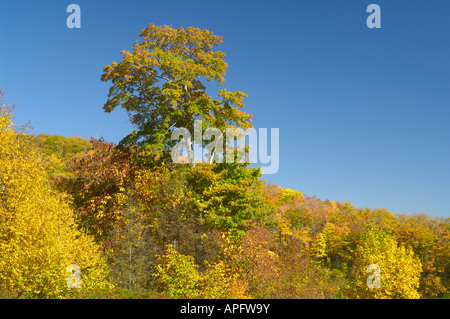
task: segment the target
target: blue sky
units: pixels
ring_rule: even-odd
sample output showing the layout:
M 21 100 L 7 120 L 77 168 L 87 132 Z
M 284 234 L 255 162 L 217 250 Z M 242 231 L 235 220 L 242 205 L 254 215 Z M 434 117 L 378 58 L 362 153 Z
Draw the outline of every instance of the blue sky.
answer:
M 450 107 L 450 2 L 442 0 L 424 1 L 377 0 L 239 1 L 230 0 L 176 1 L 17 1 L 8 0 L 0 2 L 0 86 L 5 92 L 8 102 L 16 104 L 16 124 L 31 121 L 35 132 L 84 137 L 99 136 L 116 143 L 132 130 L 125 112 L 118 109 L 109 114 L 103 112 L 109 84 L 100 81 L 103 66 L 121 59 L 120 51 L 129 48 L 148 24 L 206 28 L 225 38 L 219 49 L 227 53 L 226 61 L 229 65 L 224 88 L 248 92 L 245 109 L 252 114 L 255 128 L 280 128 L 280 167 L 277 174 L 265 176 L 275 184 L 299 190 L 310 196 L 339 201 L 350 201 L 358 207 L 386 208 L 395 213 L 423 212 L 430 215 L 450 217 L 450 127 L 449 123 Z M 81 7 L 81 29 L 68 29 L 66 7 L 74 2 Z M 366 8 L 373 2 L 381 7 L 381 29 L 368 29 Z

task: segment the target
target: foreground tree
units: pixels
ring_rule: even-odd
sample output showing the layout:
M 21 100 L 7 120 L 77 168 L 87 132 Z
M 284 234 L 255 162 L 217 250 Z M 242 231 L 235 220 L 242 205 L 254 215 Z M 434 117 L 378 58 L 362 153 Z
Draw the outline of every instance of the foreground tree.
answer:
M 174 249 L 172 245 L 166 245 L 164 254 L 158 255 L 159 263 L 156 265 L 154 274 L 159 288 L 164 295 L 173 298 L 204 298 L 209 299 L 222 298 L 242 298 L 246 297 L 245 290 L 240 287 L 238 277 L 229 264 L 223 261 L 211 264 L 207 263 L 207 269 L 201 273 L 198 272 L 198 266 L 192 256 L 188 256 L 181 254 Z
M 106 265 L 100 249 L 91 238 L 78 231 L 75 222 L 73 213 L 65 196 L 55 191 L 50 187 L 44 166 L 37 151 L 27 140 L 22 133 L 16 131 L 11 121 L 11 113 L 3 107 L 0 111 L 0 287 L 5 290 L 20 295 L 43 298 L 55 298 L 67 296 L 71 294 L 66 281 L 69 276 L 66 268 L 72 264 L 79 265 L 81 272 L 81 290 L 86 291 L 94 289 L 108 288 Z

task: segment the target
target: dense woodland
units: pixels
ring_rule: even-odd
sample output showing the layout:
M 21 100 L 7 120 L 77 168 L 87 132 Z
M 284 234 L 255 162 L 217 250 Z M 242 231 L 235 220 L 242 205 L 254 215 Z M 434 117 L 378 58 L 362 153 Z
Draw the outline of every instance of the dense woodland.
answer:
M 5 298 L 448 298 L 450 279 L 450 219 L 421 214 L 396 215 L 385 209 L 369 209 L 304 195 L 301 191 L 280 187 L 262 179 L 260 170 L 245 163 L 219 163 L 174 164 L 169 153 L 174 144 L 170 134 L 173 127 L 193 128 L 194 119 L 202 119 L 204 128 L 252 128 L 251 115 L 242 110 L 245 93 L 220 89 L 216 100 L 207 94 L 205 81 L 223 85 L 226 66 L 224 53 L 212 50 L 223 40 L 209 31 L 191 27 L 186 29 L 149 25 L 140 35 L 142 42 L 136 42 L 130 51 L 123 51 L 123 60 L 104 67 L 103 81 L 112 83 L 104 110 L 109 113 L 117 107 L 125 108 L 136 128 L 117 145 L 101 139 L 28 134 L 27 128 L 14 126 L 12 110 L 3 98 L 0 120 L 0 294 Z M 366 268 L 372 264 L 380 266 L 380 288 L 368 288 Z M 67 267 L 72 264 L 80 266 L 81 288 L 69 288 Z

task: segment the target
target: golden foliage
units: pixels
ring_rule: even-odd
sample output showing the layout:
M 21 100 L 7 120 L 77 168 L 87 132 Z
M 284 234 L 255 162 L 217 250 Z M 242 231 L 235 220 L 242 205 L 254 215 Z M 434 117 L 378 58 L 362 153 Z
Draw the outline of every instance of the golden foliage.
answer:
M 81 268 L 81 289 L 87 290 L 107 287 L 105 265 L 100 249 L 91 239 L 76 229 L 73 214 L 64 195 L 54 192 L 49 185 L 44 167 L 41 162 L 37 150 L 24 139 L 23 133 L 15 131 L 11 119 L 11 112 L 2 108 L 0 118 L 0 286 L 7 290 L 31 296 L 55 298 L 70 294 L 66 281 L 69 275 L 66 271 L 67 265 L 76 264 Z
M 404 246 L 398 246 L 396 240 L 391 236 L 378 229 L 369 228 L 365 234 L 363 234 L 360 244 L 355 249 L 353 258 L 354 266 L 354 275 L 348 286 L 344 290 L 348 298 L 379 299 L 416 299 L 421 298 L 418 289 L 422 266 L 418 258 L 414 256 L 414 252 Z M 369 287 L 366 279 L 372 275 L 367 271 L 367 267 L 372 264 L 378 266 L 380 270 L 380 287 Z

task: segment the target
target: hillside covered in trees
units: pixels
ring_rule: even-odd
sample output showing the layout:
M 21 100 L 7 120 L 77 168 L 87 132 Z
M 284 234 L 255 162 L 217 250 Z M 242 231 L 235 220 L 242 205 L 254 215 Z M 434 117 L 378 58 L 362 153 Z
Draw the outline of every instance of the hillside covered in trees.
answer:
M 307 196 L 300 191 L 274 185 L 262 179 L 260 170 L 245 163 L 200 162 L 194 165 L 173 163 L 170 155 L 175 143 L 170 137 L 174 127 L 185 127 L 192 132 L 195 120 L 202 120 L 202 129 L 251 128 L 251 115 L 243 111 L 245 92 L 220 90 L 216 99 L 207 94 L 205 82 L 213 82 L 223 86 L 226 67 L 224 52 L 212 50 L 223 40 L 207 30 L 149 26 L 141 32 L 142 42 L 134 44 L 131 51 L 123 51 L 123 60 L 104 67 L 103 81 L 112 83 L 104 110 L 111 113 L 117 106 L 125 108 L 136 128 L 117 145 L 101 139 L 86 139 L 43 134 L 32 136 L 14 126 L 11 112 L 3 102 L 0 120 L 0 290 L 1 297 L 16 298 L 409 298 L 446 298 L 450 293 L 450 219 L 419 214 L 393 214 L 387 210 L 356 207 L 348 202 L 343 203 Z M 369 265 L 377 265 L 380 272 L 379 287 L 368 288 Z M 79 274 L 68 271 L 69 265 L 78 265 Z M 185 141 L 190 149 L 192 141 Z

